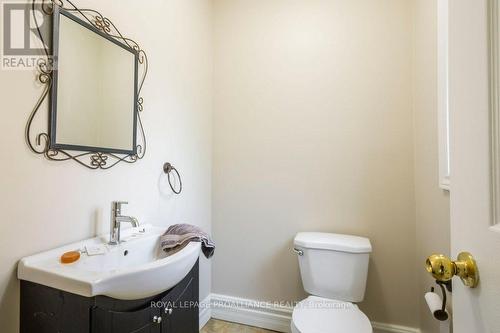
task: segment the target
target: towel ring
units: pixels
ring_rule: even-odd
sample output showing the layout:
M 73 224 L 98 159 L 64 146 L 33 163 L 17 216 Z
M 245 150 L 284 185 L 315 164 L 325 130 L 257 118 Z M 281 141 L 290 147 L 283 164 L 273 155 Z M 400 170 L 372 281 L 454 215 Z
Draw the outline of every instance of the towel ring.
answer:
M 168 180 L 171 190 L 177 195 L 181 193 L 183 188 L 182 181 L 180 174 L 177 169 L 173 166 L 172 167 L 171 163 L 166 162 L 163 167 L 163 169 L 164 173 L 168 175 Z M 173 171 L 174 172 L 179 181 L 179 188 L 180 189 L 176 190 L 172 183 L 171 175 Z

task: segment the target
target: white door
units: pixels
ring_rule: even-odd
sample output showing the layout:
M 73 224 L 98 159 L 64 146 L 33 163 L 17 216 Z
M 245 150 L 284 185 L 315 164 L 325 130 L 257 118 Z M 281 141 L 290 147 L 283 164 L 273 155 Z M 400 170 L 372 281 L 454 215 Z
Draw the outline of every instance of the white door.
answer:
M 476 289 L 470 289 L 464 286 L 458 278 L 453 279 L 453 324 L 455 333 L 481 333 L 485 332 L 500 333 L 500 226 L 494 223 L 492 186 L 493 180 L 490 165 L 490 98 L 490 68 L 489 17 L 494 0 L 450 0 L 449 5 L 450 119 L 451 187 L 451 227 L 452 253 L 455 257 L 461 251 L 471 252 L 477 261 L 480 274 L 480 283 Z

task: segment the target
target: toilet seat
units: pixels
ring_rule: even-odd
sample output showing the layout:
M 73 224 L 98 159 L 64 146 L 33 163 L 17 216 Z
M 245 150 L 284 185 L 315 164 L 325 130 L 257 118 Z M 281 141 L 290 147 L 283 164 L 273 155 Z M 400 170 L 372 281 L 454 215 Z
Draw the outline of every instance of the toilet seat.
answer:
M 356 305 L 352 303 L 322 298 L 314 296 L 311 296 L 297 304 L 293 311 L 292 320 L 292 333 L 373 333 L 371 324 L 368 318 Z

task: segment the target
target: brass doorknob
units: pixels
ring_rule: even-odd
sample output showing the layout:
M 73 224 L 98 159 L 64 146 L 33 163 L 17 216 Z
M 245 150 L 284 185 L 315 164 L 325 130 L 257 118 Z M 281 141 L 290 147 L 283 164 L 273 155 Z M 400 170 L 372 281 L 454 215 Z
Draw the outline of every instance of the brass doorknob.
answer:
M 455 275 L 460 277 L 463 283 L 468 287 L 473 288 L 477 287 L 479 280 L 479 273 L 477 265 L 472 255 L 467 252 L 463 252 L 458 255 L 457 261 L 453 261 L 444 255 L 440 254 L 436 254 L 429 257 L 426 262 L 426 269 L 437 281 L 446 282 L 450 281 Z

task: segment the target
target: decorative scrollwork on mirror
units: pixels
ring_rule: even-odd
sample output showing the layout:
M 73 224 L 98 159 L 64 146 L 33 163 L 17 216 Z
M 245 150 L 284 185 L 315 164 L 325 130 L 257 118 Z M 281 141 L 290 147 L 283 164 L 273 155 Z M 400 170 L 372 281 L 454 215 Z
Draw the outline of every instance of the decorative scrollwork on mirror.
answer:
M 100 169 L 109 169 L 122 162 L 127 163 L 134 163 L 144 158 L 146 151 L 146 137 L 141 116 L 143 109 L 143 100 L 141 93 L 148 71 L 148 59 L 145 52 L 136 41 L 124 36 L 117 28 L 110 19 L 93 9 L 79 9 L 69 0 L 32 0 L 31 6 L 32 18 L 35 24 L 37 34 L 43 46 L 43 54 L 37 64 L 37 81 L 43 88 L 42 92 L 29 116 L 25 131 L 25 138 L 31 151 L 46 158 L 51 161 L 74 161 L 85 167 L 93 170 Z M 40 115 L 43 103 L 48 101 L 54 86 L 54 77 L 53 58 L 50 50 L 46 43 L 51 38 L 44 35 L 40 24 L 41 19 L 35 14 L 41 12 L 49 17 L 53 15 L 56 9 L 61 9 L 74 15 L 99 30 L 107 36 L 125 45 L 138 55 L 137 82 L 137 94 L 136 99 L 137 121 L 135 147 L 133 154 L 124 154 L 111 152 L 67 150 L 51 147 L 51 129 L 44 130 L 37 134 L 34 129 L 33 124 L 37 118 L 44 118 Z

